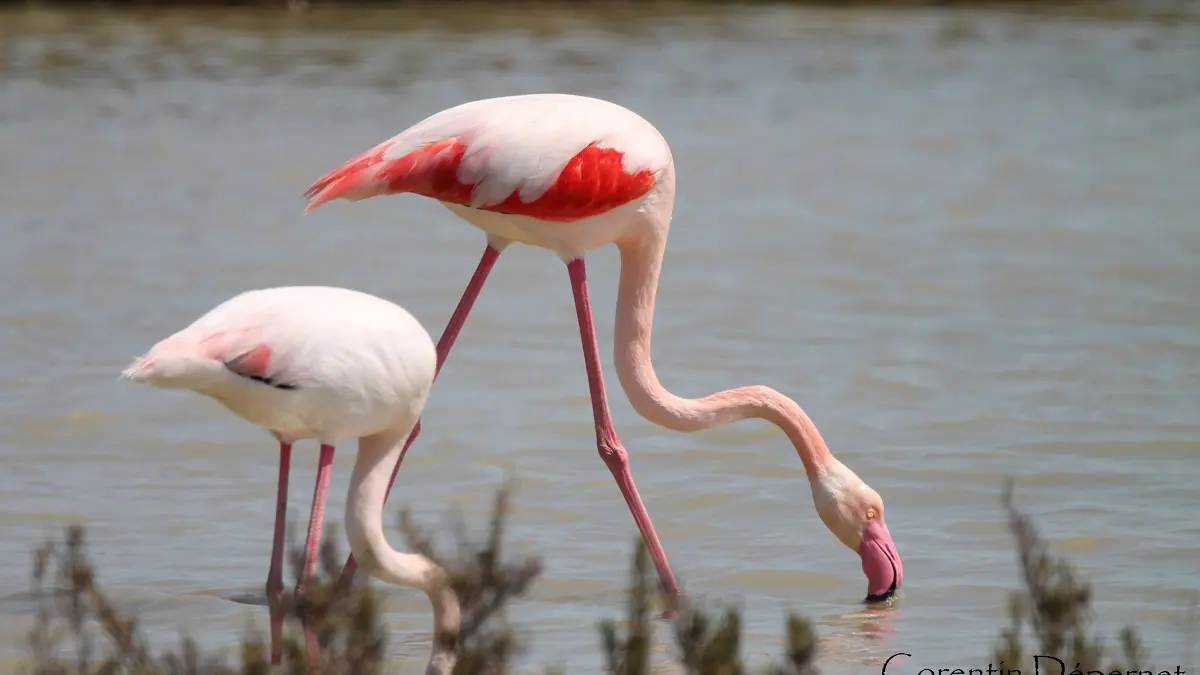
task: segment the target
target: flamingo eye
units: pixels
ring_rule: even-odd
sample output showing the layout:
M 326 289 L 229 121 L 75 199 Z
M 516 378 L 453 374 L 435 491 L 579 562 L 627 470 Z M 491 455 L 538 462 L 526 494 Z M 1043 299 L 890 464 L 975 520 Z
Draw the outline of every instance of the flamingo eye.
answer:
M 875 518 L 877 514 L 874 508 L 868 508 L 866 515 L 866 519 L 870 520 Z

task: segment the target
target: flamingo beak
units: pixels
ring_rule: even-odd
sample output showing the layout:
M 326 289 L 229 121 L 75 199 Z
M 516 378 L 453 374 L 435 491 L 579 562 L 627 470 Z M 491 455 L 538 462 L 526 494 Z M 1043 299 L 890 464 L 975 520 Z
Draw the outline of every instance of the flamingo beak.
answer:
M 892 597 L 901 584 L 903 577 L 903 569 L 901 561 L 889 531 L 881 518 L 876 518 L 868 521 L 858 552 L 862 560 L 862 568 L 868 580 L 868 592 L 865 602 L 870 603 L 882 602 Z

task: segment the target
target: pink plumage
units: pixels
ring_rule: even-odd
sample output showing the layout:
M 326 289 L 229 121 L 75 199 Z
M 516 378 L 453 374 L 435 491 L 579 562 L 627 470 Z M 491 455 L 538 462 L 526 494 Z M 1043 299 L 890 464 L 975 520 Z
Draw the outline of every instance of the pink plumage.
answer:
M 123 371 L 124 378 L 160 388 L 191 390 L 214 399 L 246 421 L 264 428 L 280 442 L 280 466 L 274 541 L 266 592 L 271 618 L 272 664 L 280 663 L 282 620 L 282 558 L 287 488 L 292 443 L 308 438 L 320 442 L 321 452 L 300 587 L 313 575 L 335 445 L 356 438 L 359 448 L 347 498 L 346 529 L 353 553 L 372 562 L 367 571 L 386 580 L 423 589 L 433 602 L 437 633 L 457 632 L 459 607 L 443 571 L 423 556 L 400 554 L 387 545 L 380 515 L 402 447 L 399 442 L 413 431 L 432 388 L 438 358 L 430 336 L 413 316 L 395 304 L 361 292 L 331 287 L 282 287 L 245 292 L 221 304 L 157 344 Z M 449 675 L 453 666 L 453 656 L 440 641 L 427 673 Z M 306 640 L 310 661 L 317 659 L 315 633 L 306 626 Z
M 650 359 L 656 292 L 674 206 L 675 178 L 672 154 L 664 138 L 648 120 L 613 102 L 562 94 L 535 94 L 469 102 L 438 113 L 342 163 L 309 186 L 306 213 L 335 199 L 357 200 L 385 194 L 411 193 L 433 198 L 488 236 L 483 255 L 436 348 L 408 312 L 380 299 L 343 289 L 302 288 L 257 290 L 232 299 L 159 344 L 125 371 L 127 377 L 157 386 L 194 389 L 280 438 L 280 494 L 267 595 L 272 617 L 272 661 L 278 664 L 281 549 L 291 441 L 312 437 L 322 443 L 303 580 L 311 575 L 335 442 L 358 436 L 359 448 L 347 508 L 347 530 L 353 553 L 343 572 L 351 575 L 360 557 L 366 570 L 385 579 L 424 588 L 433 603 L 437 632 L 456 632 L 459 610 L 442 572 L 419 556 L 405 557 L 390 548 L 382 534 L 381 508 L 406 452 L 420 430 L 419 417 L 428 392 L 501 252 L 514 241 L 552 250 L 566 263 L 576 310 L 592 404 L 597 451 L 614 478 L 650 552 L 669 600 L 679 600 L 680 590 L 631 473 L 629 457 L 615 430 L 609 408 L 590 302 L 584 255 L 599 246 L 616 243 L 622 259 L 615 322 L 616 373 L 635 411 L 656 424 L 687 433 L 748 418 L 768 419 L 786 434 L 805 468 L 818 515 L 838 540 L 860 556 L 870 601 L 889 598 L 901 585 L 904 570 L 885 521 L 882 497 L 832 454 L 812 421 L 792 398 L 758 384 L 687 400 L 663 387 Z M 433 658 L 427 673 L 448 673 L 454 660 L 444 651 Z M 308 631 L 309 658 L 315 658 L 315 638 Z
M 268 430 L 288 444 L 310 438 L 329 445 L 378 433 L 394 424 L 402 406 L 423 405 L 425 380 L 432 381 L 436 360 L 434 346 L 426 331 L 407 311 L 383 299 L 348 289 L 321 287 L 285 287 L 245 292 L 223 303 L 153 347 L 123 373 L 129 379 L 164 388 L 187 388 L 211 397 L 242 418 Z
M 458 206 L 552 222 L 574 222 L 605 213 L 647 195 L 671 160 L 668 146 L 652 125 L 629 110 L 608 102 L 581 97 L 548 94 L 510 97 L 471 102 L 440 112 L 351 159 L 314 182 L 305 193 L 309 200 L 306 213 L 333 199 L 358 200 L 384 194 L 413 193 Z
M 831 453 L 813 423 L 795 402 L 772 388 L 753 386 L 720 392 L 698 399 L 680 398 L 661 385 L 650 359 L 655 296 L 673 210 L 676 184 L 672 154 L 663 136 L 643 117 L 610 101 L 564 94 L 535 94 L 473 101 L 439 112 L 347 161 L 310 185 L 306 213 L 335 199 L 359 200 L 374 196 L 407 192 L 437 199 L 453 213 L 487 234 L 488 245 L 436 349 L 440 369 L 502 250 L 515 241 L 552 250 L 568 265 L 592 402 L 598 453 L 612 473 L 650 552 L 669 598 L 678 599 L 679 591 L 665 553 L 631 475 L 628 456 L 611 420 L 588 292 L 584 255 L 599 246 L 616 243 L 622 256 L 615 326 L 616 371 L 634 409 L 648 420 L 678 431 L 695 431 L 750 417 L 772 420 L 788 436 L 805 466 L 817 511 L 833 534 L 861 557 L 870 600 L 887 599 L 897 590 L 903 578 L 902 564 L 884 520 L 882 498 Z M 405 449 L 414 441 L 420 426 L 410 434 Z M 345 573 L 355 568 L 351 557 Z

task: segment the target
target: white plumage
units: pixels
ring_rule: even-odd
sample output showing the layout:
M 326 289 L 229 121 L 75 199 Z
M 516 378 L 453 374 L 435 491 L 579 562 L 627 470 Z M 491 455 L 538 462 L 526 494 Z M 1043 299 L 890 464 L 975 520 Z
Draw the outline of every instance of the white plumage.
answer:
M 589 146 L 618 149 L 623 153 L 623 169 L 629 175 L 643 170 L 663 171 L 672 162 L 669 146 L 655 127 L 642 117 L 624 107 L 601 99 L 561 94 L 531 94 L 468 102 L 436 113 L 384 142 L 383 161 L 394 160 L 422 147 L 449 138 L 457 138 L 468 147 L 457 170 L 458 181 L 475 187 L 470 206 L 480 207 L 501 202 L 514 193 L 527 203 L 537 200 L 557 181 L 568 162 Z
M 186 388 L 211 397 L 244 419 L 270 431 L 286 443 L 312 438 L 329 445 L 382 432 L 426 403 L 436 364 L 435 347 L 427 332 L 409 312 L 386 300 L 353 290 L 328 287 L 283 287 L 245 292 L 222 303 L 185 328 L 155 345 L 123 373 L 129 379 L 163 388 Z M 268 351 L 265 367 L 238 363 L 242 357 L 264 347 Z M 250 377 L 268 379 L 273 385 Z
M 310 198 L 306 213 L 333 199 L 359 200 L 383 194 L 412 192 L 435 198 L 461 218 L 488 233 L 494 242 L 517 242 L 553 250 L 566 262 L 626 235 L 639 212 L 669 210 L 673 199 L 674 172 L 670 147 L 657 129 L 643 117 L 615 103 L 588 97 L 563 94 L 532 94 L 472 101 L 441 111 L 355 156 L 313 183 L 305 194 Z M 553 190 L 578 208 L 560 210 L 561 199 L 539 204 Z M 598 156 L 603 150 L 616 151 L 614 162 Z M 563 172 L 575 160 L 574 170 Z
M 646 543 L 671 605 L 682 595 L 633 478 L 628 453 L 618 437 L 610 414 L 590 302 L 584 254 L 612 242 L 620 249 L 621 269 L 614 326 L 616 372 L 633 408 L 649 421 L 679 431 L 694 431 L 748 418 L 768 419 L 788 437 L 805 468 L 819 515 L 833 534 L 861 558 L 870 600 L 888 598 L 902 585 L 903 567 L 885 522 L 882 498 L 831 453 L 816 427 L 796 402 L 772 388 L 754 384 L 693 399 L 679 397 L 661 385 L 650 358 L 656 292 L 673 212 L 675 189 L 674 163 L 666 141 L 646 119 L 612 102 L 564 94 L 536 94 L 474 101 L 437 113 L 341 164 L 308 187 L 306 213 L 329 201 L 408 193 L 433 198 L 488 235 L 488 245 L 433 355 L 426 335 L 405 312 L 381 300 L 338 289 L 275 289 L 237 297 L 158 346 L 128 370 L 129 377 L 160 386 L 184 386 L 212 396 L 240 415 L 273 431 L 281 440 L 281 494 L 285 493 L 290 440 L 315 437 L 323 443 L 307 558 L 312 560 L 334 441 L 363 434 L 348 501 L 347 528 L 353 554 L 343 573 L 352 574 L 356 557 L 368 571 L 389 580 L 424 588 L 433 602 L 438 632 L 457 630 L 458 609 L 439 572 L 418 556 L 405 558 L 386 545 L 378 514 L 405 452 L 419 431 L 418 418 L 430 387 L 502 250 L 515 241 L 552 250 L 566 263 L 577 314 L 592 403 L 598 453 L 613 476 Z M 278 511 L 268 599 L 275 598 L 283 512 Z M 430 661 L 432 673 L 452 659 L 444 656 Z M 382 430 L 392 413 L 399 422 Z M 272 643 L 277 643 L 274 604 Z
M 424 590 L 433 606 L 437 639 L 427 671 L 430 675 L 449 675 L 454 665 L 453 645 L 459 626 L 459 607 L 443 570 L 422 556 L 399 553 L 389 546 L 383 531 L 381 511 L 403 449 L 400 442 L 414 429 L 432 388 L 437 363 L 434 345 L 425 329 L 405 309 L 377 297 L 347 289 L 324 287 L 286 287 L 249 291 L 228 300 L 154 346 L 122 372 L 127 379 L 162 388 L 191 390 L 212 398 L 242 418 L 271 432 L 280 442 L 280 471 L 273 550 L 266 591 L 271 617 L 272 664 L 280 663 L 282 626 L 282 552 L 291 443 L 307 438 L 321 442 L 321 455 L 299 592 L 314 571 L 335 445 L 356 438 L 359 446 L 349 488 L 345 523 L 351 551 L 369 573 L 387 581 Z M 304 627 L 310 663 L 318 658 L 316 638 L 311 626 Z
M 696 399 L 679 397 L 662 386 L 650 358 L 656 292 L 672 218 L 675 195 L 674 161 L 666 140 L 647 119 L 613 102 L 566 94 L 530 94 L 470 102 L 439 112 L 344 162 L 309 185 L 305 213 L 336 199 L 359 200 L 381 195 L 410 193 L 436 199 L 465 221 L 487 233 L 488 245 L 437 347 L 439 364 L 443 363 L 501 252 L 514 241 L 553 250 L 566 264 L 574 298 L 591 398 L 598 453 L 612 474 L 648 548 L 668 598 L 675 601 L 681 594 L 648 512 L 635 485 L 628 456 L 611 418 L 590 302 L 584 256 L 588 251 L 612 243 L 620 250 L 621 265 L 614 330 L 616 374 L 635 411 L 652 422 L 679 431 L 695 431 L 747 418 L 768 419 L 788 436 L 806 470 L 818 513 L 834 535 L 861 558 L 870 600 L 891 597 L 903 580 L 902 564 L 884 520 L 882 498 L 832 454 L 814 424 L 796 402 L 772 388 L 756 385 L 718 392 Z M 420 427 L 408 437 L 411 445 Z

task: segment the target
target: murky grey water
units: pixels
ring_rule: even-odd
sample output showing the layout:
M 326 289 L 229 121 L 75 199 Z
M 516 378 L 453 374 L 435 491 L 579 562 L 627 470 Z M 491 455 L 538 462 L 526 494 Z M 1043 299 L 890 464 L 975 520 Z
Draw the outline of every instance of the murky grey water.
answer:
M 1049 537 L 1096 583 L 1103 632 L 1136 621 L 1163 667 L 1182 658 L 1183 589 L 1195 588 L 1200 551 L 1200 393 L 1200 32 L 1193 26 L 876 12 L 765 11 L 724 18 L 663 19 L 647 30 L 612 33 L 514 17 L 484 18 L 499 28 L 454 34 L 409 17 L 356 14 L 310 19 L 305 30 L 251 17 L 223 28 L 189 16 L 160 21 L 3 17 L 0 82 L 0 459 L 0 637 L 15 658 L 31 621 L 25 590 L 29 548 L 67 521 L 87 522 L 103 579 L 164 644 L 185 627 L 209 646 L 234 645 L 248 619 L 265 626 L 265 610 L 222 599 L 262 588 L 269 554 L 276 452 L 270 439 L 201 398 L 120 384 L 115 377 L 128 358 L 239 290 L 286 284 L 342 284 L 400 301 L 438 335 L 482 248 L 481 236 L 437 205 L 413 196 L 331 206 L 303 219 L 300 191 L 325 169 L 428 114 L 464 100 L 519 92 L 570 91 L 611 98 L 646 114 L 674 146 L 680 196 L 659 301 L 654 354 L 663 382 L 684 396 L 759 381 L 788 392 L 812 415 L 835 452 L 883 494 L 906 569 L 905 597 L 892 609 L 863 611 L 859 564 L 816 519 L 800 464 L 782 435 L 762 422 L 682 436 L 638 419 L 617 389 L 612 401 L 640 486 L 677 572 L 690 591 L 743 604 L 752 656 L 778 653 L 781 615 L 797 608 L 820 622 L 827 673 L 863 672 L 898 650 L 915 655 L 907 667 L 985 667 L 1016 568 L 997 499 L 1003 474 L 1018 475 L 1018 494 Z M 506 252 L 438 383 L 421 438 L 403 469 L 392 505 L 413 504 L 427 523 L 456 503 L 479 521 L 507 469 L 522 477 L 515 543 L 546 556 L 547 576 L 517 618 L 535 634 L 530 663 L 563 663 L 575 674 L 599 668 L 595 621 L 621 613 L 633 522 L 596 452 L 567 275 L 556 257 L 520 247 Z M 411 667 L 427 654 L 428 606 L 415 591 L 394 591 L 388 604 L 396 652 Z M 608 248 L 590 257 L 599 328 L 609 345 L 617 256 Z M 293 473 L 292 525 L 306 519 L 316 455 L 306 446 Z M 338 457 L 329 519 L 339 522 L 352 451 Z

